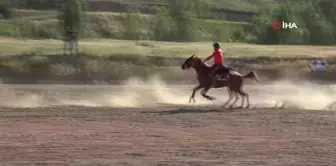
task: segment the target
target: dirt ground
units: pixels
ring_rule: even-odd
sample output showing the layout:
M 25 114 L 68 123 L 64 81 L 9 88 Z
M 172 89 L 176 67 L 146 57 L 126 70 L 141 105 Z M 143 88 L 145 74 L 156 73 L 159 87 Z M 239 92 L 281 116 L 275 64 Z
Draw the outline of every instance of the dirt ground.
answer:
M 0 165 L 70 165 L 74 166 L 103 165 L 129 165 L 140 166 L 155 165 L 159 166 L 172 165 L 232 165 L 251 166 L 270 165 L 274 166 L 333 165 L 336 161 L 336 133 L 335 129 L 336 115 L 334 111 L 314 111 L 294 109 L 276 109 L 264 108 L 227 110 L 212 106 L 182 106 L 166 105 L 153 108 L 128 108 L 68 106 L 33 108 L 0 108 Z
M 262 165 L 273 166 L 334 165 L 336 161 L 336 112 L 323 110 L 328 104 L 334 101 L 336 90 L 334 85 L 319 85 L 284 83 L 277 83 L 266 85 L 249 85 L 244 88 L 250 94 L 252 109 L 219 109 L 219 105 L 223 104 L 227 99 L 227 93 L 225 89 L 212 90 L 208 94 L 217 97 L 218 101 L 214 102 L 205 101 L 197 92 L 196 98 L 197 104 L 187 104 L 193 85 L 166 85 L 159 81 L 143 82 L 136 80 L 131 80 L 127 84 L 118 86 L 42 85 L 9 85 L 1 84 L 0 89 L 0 166 L 5 165 L 58 165 L 85 166 L 113 165 L 119 166 L 132 165 L 136 166 L 197 165 L 221 165 L 258 166 Z M 285 109 L 269 108 L 275 101 L 281 101 L 287 103 Z

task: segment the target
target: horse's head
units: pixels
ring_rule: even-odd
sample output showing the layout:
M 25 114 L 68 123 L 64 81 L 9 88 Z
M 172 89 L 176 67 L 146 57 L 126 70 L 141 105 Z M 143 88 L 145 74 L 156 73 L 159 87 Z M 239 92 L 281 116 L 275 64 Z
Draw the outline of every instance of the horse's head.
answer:
M 201 59 L 198 58 L 194 56 L 196 55 L 192 55 L 192 56 L 185 60 L 185 61 L 182 65 L 181 67 L 183 70 L 188 69 L 192 67 L 195 67 L 196 63 Z

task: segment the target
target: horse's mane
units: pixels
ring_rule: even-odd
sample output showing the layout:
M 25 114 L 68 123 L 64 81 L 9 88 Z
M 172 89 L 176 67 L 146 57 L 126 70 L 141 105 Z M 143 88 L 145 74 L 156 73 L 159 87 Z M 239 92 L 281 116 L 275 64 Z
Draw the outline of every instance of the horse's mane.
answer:
M 206 67 L 210 67 L 211 66 L 203 62 L 201 58 L 195 56 L 195 58 L 194 56 L 195 60 L 199 61 L 199 63 Z

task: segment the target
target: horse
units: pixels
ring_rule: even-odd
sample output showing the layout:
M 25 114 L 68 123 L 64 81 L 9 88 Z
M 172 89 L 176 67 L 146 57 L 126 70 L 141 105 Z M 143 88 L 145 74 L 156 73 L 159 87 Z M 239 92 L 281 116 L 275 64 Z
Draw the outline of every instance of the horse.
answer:
M 210 74 L 213 69 L 212 67 L 205 63 L 199 58 L 194 55 L 185 60 L 181 67 L 183 70 L 193 68 L 196 72 L 199 85 L 194 88 L 192 93 L 189 99 L 189 104 L 191 101 L 196 102 L 195 98 L 195 94 L 198 90 L 202 89 L 201 94 L 203 97 L 209 100 L 216 100 L 216 98 L 211 96 L 207 95 L 207 92 L 212 88 L 216 88 L 214 89 L 226 87 L 228 91 L 229 95 L 229 100 L 222 106 L 225 107 L 229 104 L 233 97 L 234 94 L 235 100 L 230 106 L 231 109 L 235 105 L 239 98 L 238 94 L 242 95 L 242 102 L 240 107 L 243 108 L 244 104 L 244 98 L 248 99 L 247 100 L 247 104 L 246 108 L 250 107 L 249 94 L 243 90 L 243 85 L 244 79 L 249 78 L 258 82 L 260 81 L 256 73 L 253 70 L 244 76 L 230 68 L 228 73 L 224 67 L 219 69 L 216 75 L 220 75 L 227 74 L 228 78 L 226 79 L 216 79 L 214 85 L 212 78 Z

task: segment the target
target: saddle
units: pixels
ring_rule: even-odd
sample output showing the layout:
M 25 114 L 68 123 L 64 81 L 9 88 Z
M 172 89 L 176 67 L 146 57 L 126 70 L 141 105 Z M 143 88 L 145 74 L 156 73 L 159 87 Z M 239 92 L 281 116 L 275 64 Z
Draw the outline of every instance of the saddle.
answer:
M 232 72 L 234 72 L 234 70 L 230 67 L 223 65 L 216 71 L 215 76 L 217 77 L 219 76 L 221 78 L 227 78 L 228 74 Z

